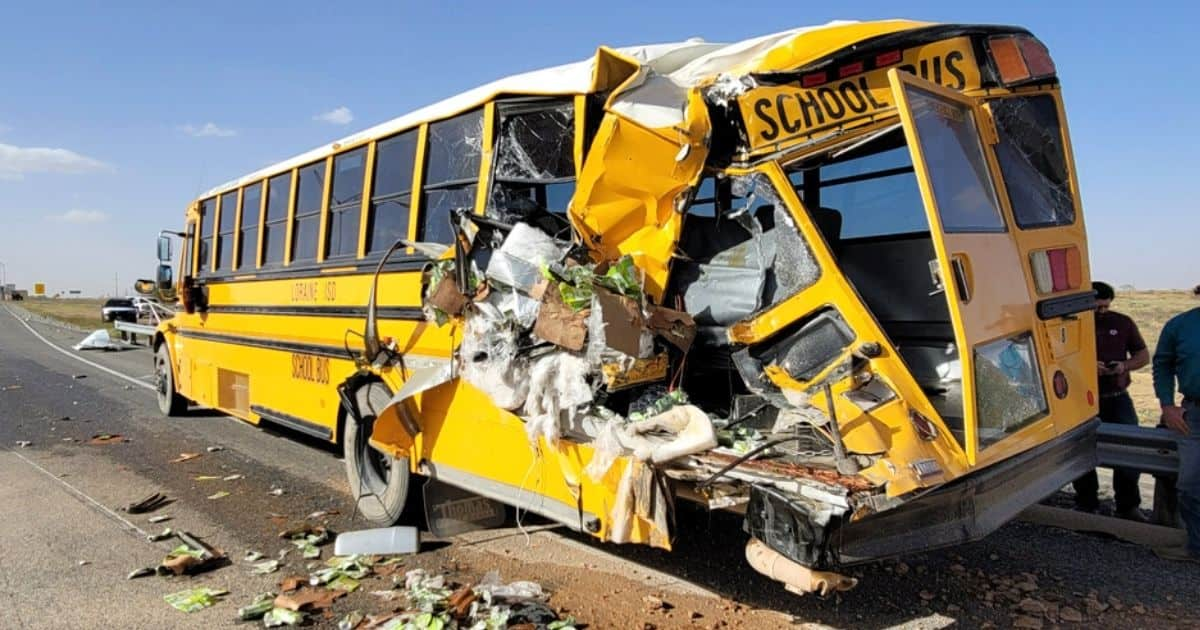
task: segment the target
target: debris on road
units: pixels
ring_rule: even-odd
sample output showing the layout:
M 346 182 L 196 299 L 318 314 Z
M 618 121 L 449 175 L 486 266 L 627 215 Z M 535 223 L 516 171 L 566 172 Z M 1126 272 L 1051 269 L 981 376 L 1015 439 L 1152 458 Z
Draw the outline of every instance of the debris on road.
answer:
M 268 493 L 275 496 L 283 496 L 285 492 L 282 488 L 272 488 Z
M 240 620 L 245 621 L 257 620 L 264 617 L 273 607 L 273 602 L 276 596 L 274 593 L 268 592 L 259 595 L 249 604 L 238 609 L 238 616 Z
M 360 623 L 364 620 L 364 614 L 356 610 L 345 615 L 338 623 L 338 630 L 353 630 L 358 627 Z
M 151 576 L 156 574 L 156 570 L 151 567 L 142 567 L 144 568 L 137 569 L 129 573 L 126 577 L 126 579 L 134 579 Z
M 151 543 L 157 542 L 171 538 L 174 534 L 171 528 L 167 526 L 161 533 L 157 534 L 151 534 L 147 536 L 147 541 Z
M 316 520 L 330 516 L 339 515 L 340 511 L 336 509 L 328 509 L 324 510 L 320 510 L 309 514 L 305 519 L 312 520 Z
M 89 442 L 90 444 L 97 445 L 103 445 L 120 443 L 124 443 L 129 441 L 128 439 L 119 434 L 110 434 L 102 433 L 93 435 Z
M 185 613 L 189 613 L 209 607 L 220 601 L 222 597 L 228 594 L 226 590 L 201 587 L 164 595 L 164 600 L 173 607 Z
M 86 374 L 74 374 L 73 376 L 72 374 L 72 379 L 76 380 L 88 378 Z
M 200 457 L 203 455 L 200 453 L 180 453 L 179 457 L 169 461 L 172 463 L 180 463 L 192 460 Z
M 266 627 L 292 626 L 302 624 L 305 619 L 305 614 L 301 612 L 276 607 L 268 611 L 263 618 L 265 628 Z
M 301 576 L 291 576 L 281 581 L 280 584 L 281 592 L 293 592 L 309 582 L 309 578 Z
M 329 542 L 329 532 L 324 526 L 307 524 L 301 525 L 281 532 L 278 537 L 290 540 L 295 547 L 301 550 L 303 558 L 312 559 L 321 557 L 319 546 Z
M 214 446 L 210 446 L 206 447 L 206 451 L 210 453 L 222 451 L 225 450 L 223 446 L 216 445 Z
M 126 344 L 112 339 L 106 329 L 100 329 L 91 333 L 81 341 L 72 347 L 76 351 L 87 350 L 96 350 L 117 351 L 131 347 Z
M 141 500 L 130 504 L 122 509 L 130 514 L 139 514 L 153 511 L 172 502 L 167 496 L 157 492 Z
M 81 560 L 76 564 L 79 566 L 86 566 L 91 564 L 91 562 L 87 560 Z
M 276 572 L 280 566 L 280 562 L 277 560 L 267 560 L 253 565 L 253 569 L 251 573 L 255 575 L 264 575 Z
M 233 481 L 243 479 L 245 475 L 239 474 L 232 474 L 222 478 L 223 481 Z
M 6 391 L 23 389 L 23 385 L 17 384 L 13 384 L 15 385 L 10 385 L 0 388 L 0 391 Z
M 256 562 L 260 560 L 266 556 L 258 551 L 248 550 L 245 554 L 243 560 L 245 562 L 251 563 Z
M 193 478 L 196 481 L 208 481 L 217 480 L 221 478 L 214 475 L 199 475 Z
M 387 555 L 416 553 L 419 548 L 419 536 L 417 528 L 409 526 L 397 526 L 395 527 L 377 528 L 339 534 L 335 541 L 334 554 L 338 556 L 346 556 L 356 554 L 364 554 Z
M 161 575 L 191 575 L 216 568 L 228 561 L 224 552 L 211 546 L 186 532 L 177 532 L 176 537 L 183 543 L 171 551 L 157 568 L 157 572 Z
M 280 608 L 292 611 L 307 612 L 331 608 L 334 601 L 346 595 L 346 591 L 321 588 L 321 589 L 305 586 L 293 592 L 280 594 L 274 601 L 275 608 Z
M 22 448 L 26 448 L 32 445 L 32 441 L 26 441 L 22 440 L 16 442 L 17 446 L 21 447 Z
M 172 517 L 169 515 L 156 515 L 158 516 L 153 516 L 148 519 L 149 523 L 155 524 L 171 520 Z
M 213 500 L 220 499 L 226 497 L 230 495 L 230 493 L 222 490 L 215 493 L 207 497 L 209 500 Z

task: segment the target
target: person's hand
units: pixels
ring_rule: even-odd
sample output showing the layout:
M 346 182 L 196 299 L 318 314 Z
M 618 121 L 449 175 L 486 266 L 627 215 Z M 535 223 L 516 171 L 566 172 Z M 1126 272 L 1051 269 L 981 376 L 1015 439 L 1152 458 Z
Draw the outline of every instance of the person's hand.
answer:
M 1097 360 L 1098 375 L 1109 375 L 1110 373 L 1109 369 L 1105 363 Z
M 1126 367 L 1123 361 L 1113 362 L 1113 365 L 1109 368 L 1109 373 L 1113 375 L 1121 375 L 1126 371 Z
M 1190 431 L 1184 415 L 1184 408 L 1176 405 L 1162 406 L 1162 419 L 1165 425 L 1171 430 L 1183 435 L 1189 435 Z

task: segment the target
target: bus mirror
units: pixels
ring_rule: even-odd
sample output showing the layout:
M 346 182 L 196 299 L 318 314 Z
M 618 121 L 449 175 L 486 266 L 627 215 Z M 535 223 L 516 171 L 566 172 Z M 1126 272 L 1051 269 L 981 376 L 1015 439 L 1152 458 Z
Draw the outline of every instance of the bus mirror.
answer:
M 170 291 L 173 287 L 173 278 L 172 267 L 164 264 L 159 266 L 156 275 L 156 283 L 159 291 Z
M 172 252 L 171 251 L 171 241 L 169 237 L 165 235 L 161 235 L 158 237 L 157 250 L 158 260 L 162 263 L 167 263 L 171 261 Z
M 134 288 L 137 293 L 141 295 L 155 295 L 157 286 L 155 280 L 147 279 L 139 279 L 135 281 Z

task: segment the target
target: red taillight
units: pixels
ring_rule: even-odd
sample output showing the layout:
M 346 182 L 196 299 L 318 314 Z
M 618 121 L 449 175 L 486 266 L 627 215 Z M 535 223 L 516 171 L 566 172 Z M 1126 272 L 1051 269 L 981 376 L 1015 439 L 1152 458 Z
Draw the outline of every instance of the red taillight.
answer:
M 1079 288 L 1082 283 L 1082 265 L 1081 256 L 1076 246 L 1035 251 L 1030 254 L 1030 263 L 1036 289 L 1039 294 L 1046 294 L 1075 289 Z
M 1095 402 L 1094 394 L 1091 390 L 1087 390 L 1086 395 L 1087 402 L 1089 406 L 1094 406 Z
M 1054 64 L 1045 46 L 1039 40 L 1027 35 L 1001 36 L 989 38 L 988 49 L 994 66 L 1000 76 L 1001 83 L 1008 85 L 1054 75 L 1056 71 Z
M 840 68 L 838 72 L 839 78 L 843 78 L 849 76 L 861 73 L 864 69 L 864 63 L 860 61 L 855 63 L 849 64 Z
M 1052 381 L 1055 395 L 1060 399 L 1064 399 L 1067 397 L 1069 390 L 1069 385 L 1065 375 L 1060 369 L 1054 373 Z
M 814 73 L 803 76 L 801 82 L 803 87 L 810 87 L 822 84 L 827 81 L 827 76 L 825 72 L 817 72 L 819 73 Z
M 902 58 L 902 53 L 898 50 L 877 54 L 875 61 L 875 67 L 877 68 L 899 63 Z

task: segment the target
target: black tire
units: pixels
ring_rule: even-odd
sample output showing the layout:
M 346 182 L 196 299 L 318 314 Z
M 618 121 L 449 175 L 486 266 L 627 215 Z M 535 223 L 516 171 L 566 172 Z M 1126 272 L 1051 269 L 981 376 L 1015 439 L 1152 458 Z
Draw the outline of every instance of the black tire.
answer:
M 188 401 L 176 391 L 170 358 L 166 343 L 162 343 L 156 350 L 154 362 L 155 366 L 156 390 L 158 404 L 161 412 L 168 417 L 183 415 L 188 410 Z
M 371 447 L 368 442 L 375 418 L 391 399 L 391 394 L 383 383 L 371 382 L 360 387 L 354 394 L 361 416 L 361 424 L 350 411 L 344 409 L 343 444 L 344 460 L 351 492 L 358 499 L 358 510 L 368 521 L 381 526 L 390 526 L 397 522 L 404 510 L 408 497 L 411 477 L 408 458 L 394 458 Z

